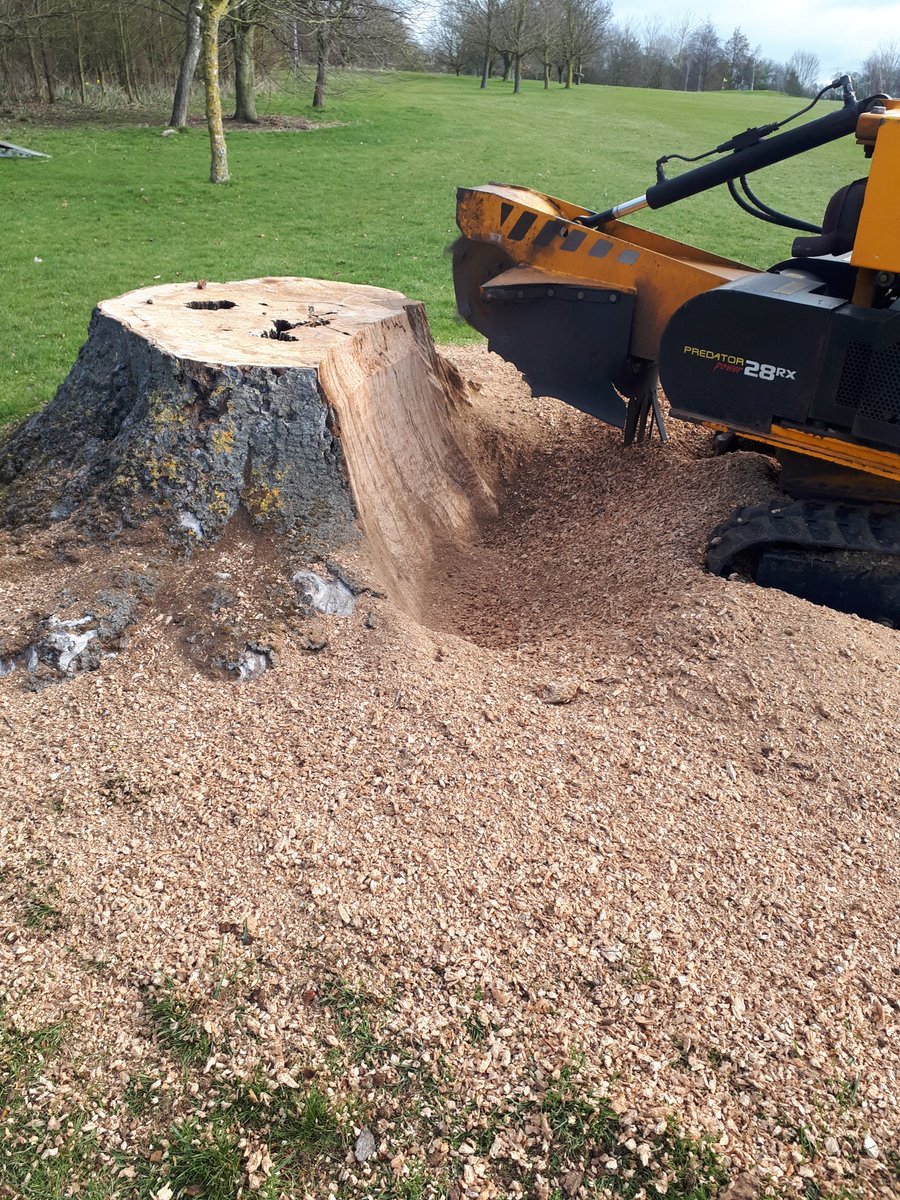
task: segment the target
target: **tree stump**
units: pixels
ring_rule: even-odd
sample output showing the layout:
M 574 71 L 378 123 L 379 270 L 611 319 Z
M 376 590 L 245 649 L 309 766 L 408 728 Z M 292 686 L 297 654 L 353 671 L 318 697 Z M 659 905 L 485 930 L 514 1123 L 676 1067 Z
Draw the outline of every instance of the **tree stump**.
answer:
M 0 443 L 0 520 L 11 526 L 63 523 L 92 538 L 117 539 L 152 520 L 178 545 L 190 547 L 215 541 L 240 509 L 261 525 L 294 530 L 315 554 L 364 536 L 369 556 L 385 588 L 401 601 L 409 582 L 446 542 L 468 538 L 497 509 L 491 489 L 462 448 L 463 395 L 458 381 L 435 353 L 423 306 L 392 290 L 299 278 L 273 278 L 222 284 L 188 283 L 146 288 L 100 304 L 93 315 L 86 344 L 54 400 Z

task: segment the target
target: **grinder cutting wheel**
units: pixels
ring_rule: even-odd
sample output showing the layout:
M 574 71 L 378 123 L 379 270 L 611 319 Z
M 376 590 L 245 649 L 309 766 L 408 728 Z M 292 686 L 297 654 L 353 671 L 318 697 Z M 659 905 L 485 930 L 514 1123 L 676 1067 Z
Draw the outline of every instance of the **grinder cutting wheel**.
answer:
M 775 586 L 833 608 L 900 625 L 900 208 L 900 101 L 881 95 L 857 101 L 847 75 L 824 88 L 806 109 L 780 122 L 747 130 L 688 162 L 709 160 L 670 178 L 664 171 L 671 154 L 657 161 L 657 182 L 643 195 L 598 213 L 520 187 L 494 184 L 458 192 L 457 221 L 462 234 L 452 257 L 457 303 L 462 316 L 487 337 L 490 348 L 518 366 L 536 394 L 552 395 L 625 430 L 626 444 L 665 428 L 656 393 L 661 382 L 672 416 L 715 428 L 723 446 L 736 437 L 774 453 L 781 463 L 781 488 L 792 500 L 739 510 L 711 534 L 706 561 L 713 572 L 746 571 L 763 586 Z M 621 222 L 620 218 L 645 207 L 659 208 L 723 184 L 746 213 L 797 231 L 791 257 L 765 272 Z M 821 228 L 780 212 L 758 199 L 746 177 L 753 172 L 853 133 L 872 164 L 868 176 L 846 184 L 830 199 Z M 835 88 L 842 92 L 842 107 L 787 131 L 780 130 Z

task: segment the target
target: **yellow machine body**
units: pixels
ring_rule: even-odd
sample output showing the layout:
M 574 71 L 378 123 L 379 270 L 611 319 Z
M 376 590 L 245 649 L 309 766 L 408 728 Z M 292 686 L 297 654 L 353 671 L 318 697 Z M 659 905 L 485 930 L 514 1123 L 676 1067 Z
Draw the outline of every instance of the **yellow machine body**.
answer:
M 524 187 L 497 183 L 457 190 L 457 222 L 462 236 L 454 249 L 454 278 L 459 312 L 488 338 L 489 348 L 518 365 L 536 394 L 553 395 L 624 430 L 626 445 L 665 425 L 656 385 L 661 382 L 672 416 L 716 429 L 718 446 L 766 449 L 782 462 L 781 488 L 793 501 L 743 510 L 713 531 L 706 556 L 710 569 L 723 575 L 744 568 L 758 581 L 849 611 L 900 625 L 900 202 L 900 101 L 880 96 L 857 102 L 845 76 L 843 108 L 769 139 L 785 122 L 742 132 L 711 153 L 721 157 L 668 179 L 658 165 L 658 181 L 646 194 L 599 214 Z M 766 271 L 627 224 L 621 217 L 645 207 L 658 208 L 725 183 L 738 205 L 765 220 L 815 234 L 794 239 L 792 256 Z M 778 212 L 757 199 L 745 174 L 853 133 L 870 161 L 870 173 L 834 193 L 820 227 Z
M 568 278 L 634 292 L 636 299 L 629 352 L 637 358 L 655 359 L 661 334 L 673 312 L 693 295 L 754 272 L 752 267 L 614 220 L 601 231 L 583 227 L 578 223 L 588 210 L 525 188 L 511 185 L 491 184 L 475 189 L 459 189 L 456 219 L 463 236 L 473 241 L 487 241 L 504 251 L 515 264 L 558 278 Z
M 865 200 L 850 260 L 854 266 L 875 271 L 900 272 L 900 126 L 900 100 L 884 100 L 884 113 L 866 113 L 861 116 L 857 129 L 857 140 L 872 155 Z

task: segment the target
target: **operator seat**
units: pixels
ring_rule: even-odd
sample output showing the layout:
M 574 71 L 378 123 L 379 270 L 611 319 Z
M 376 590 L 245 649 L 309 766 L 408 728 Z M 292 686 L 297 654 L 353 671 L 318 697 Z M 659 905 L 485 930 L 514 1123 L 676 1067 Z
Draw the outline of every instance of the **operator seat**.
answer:
M 827 255 L 839 256 L 851 251 L 854 244 L 863 205 L 867 180 L 865 176 L 847 184 L 834 193 L 828 204 L 824 215 L 821 234 L 794 238 L 792 252 L 795 259 Z

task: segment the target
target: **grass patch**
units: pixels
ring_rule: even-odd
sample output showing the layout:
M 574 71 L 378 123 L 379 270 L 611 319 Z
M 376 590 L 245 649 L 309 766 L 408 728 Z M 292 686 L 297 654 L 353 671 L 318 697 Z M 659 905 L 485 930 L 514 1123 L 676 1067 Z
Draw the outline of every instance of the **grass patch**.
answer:
M 213 1049 L 213 1040 L 210 1034 L 203 1028 L 191 1003 L 178 994 L 172 981 L 168 979 L 160 990 L 148 992 L 145 1001 L 149 1019 L 158 1042 L 168 1050 L 183 1067 L 199 1065 L 207 1061 Z
M 608 1100 L 579 1085 L 575 1068 L 567 1067 L 561 1072 L 559 1081 L 546 1092 L 540 1104 L 540 1112 L 548 1129 L 547 1174 L 574 1187 L 576 1175 L 593 1178 L 607 1193 L 631 1199 L 663 1182 L 666 1195 L 674 1200 L 712 1200 L 729 1178 L 710 1140 L 691 1138 L 683 1132 L 675 1121 L 664 1122 L 642 1142 L 623 1140 L 619 1117 Z
M 41 929 L 48 932 L 59 929 L 62 923 L 62 912 L 55 902 L 55 895 L 45 895 L 33 893 L 28 898 L 26 904 L 25 923 L 28 928 L 35 929 Z
M 74 1195 L 90 1200 L 102 1200 L 115 1195 L 112 1174 L 97 1164 L 98 1149 L 93 1127 L 87 1115 L 75 1105 L 51 1121 L 41 1098 L 43 1078 L 59 1048 L 64 1027 L 61 1022 L 40 1026 L 30 1030 L 17 1030 L 0 1012 L 0 1197 L 14 1197 L 18 1200 L 55 1200 Z
M 13 1089 L 27 1087 L 40 1071 L 47 1058 L 55 1053 L 61 1040 L 64 1026 L 62 1022 L 41 1026 L 29 1031 L 20 1031 L 1 1018 L 4 1014 L 0 1014 L 0 1109 L 10 1103 L 10 1096 Z
M 0 125 L 0 135 L 51 154 L 52 159 L 4 161 L 4 286 L 0 292 L 0 422 L 24 415 L 49 400 L 72 366 L 97 300 L 158 281 L 239 279 L 268 275 L 306 275 L 396 288 L 425 302 L 438 341 L 477 341 L 474 331 L 456 321 L 447 245 L 455 239 L 455 188 L 499 179 L 526 185 L 597 209 L 644 192 L 654 178 L 654 160 L 664 152 L 698 153 L 752 124 L 780 119 L 798 102 L 768 93 L 668 93 L 587 85 L 569 91 L 526 80 L 519 96 L 498 80 L 482 93 L 474 79 L 394 73 L 368 76 L 336 72 L 325 118 L 331 126 L 299 133 L 232 132 L 228 137 L 233 183 L 215 188 L 208 183 L 208 139 L 201 128 L 162 139 L 160 127 L 135 127 L 133 113 L 117 128 L 107 113 L 102 126 L 79 121 L 67 129 L 27 120 Z M 722 188 L 657 212 L 637 215 L 634 222 L 762 267 L 788 256 L 792 234 L 741 214 Z M 776 207 L 819 221 L 830 193 L 865 170 L 861 153 L 846 139 L 757 175 L 760 194 Z M 263 111 L 312 116 L 305 84 L 264 98 Z
M 372 1056 L 382 1047 L 370 1009 L 373 999 L 363 990 L 354 988 L 338 976 L 328 976 L 323 987 L 322 998 L 324 1004 L 333 1014 L 339 1036 L 354 1059 L 359 1062 Z
M 243 1161 L 237 1133 L 217 1122 L 209 1124 L 193 1118 L 172 1126 L 169 1142 L 168 1184 L 177 1195 L 201 1196 L 206 1200 L 233 1200 L 239 1193 L 243 1179 Z

